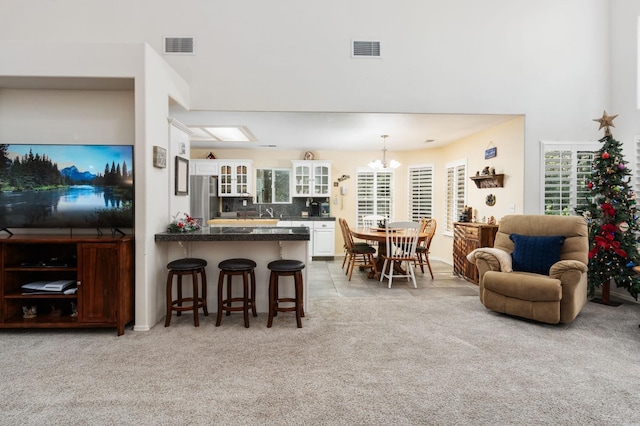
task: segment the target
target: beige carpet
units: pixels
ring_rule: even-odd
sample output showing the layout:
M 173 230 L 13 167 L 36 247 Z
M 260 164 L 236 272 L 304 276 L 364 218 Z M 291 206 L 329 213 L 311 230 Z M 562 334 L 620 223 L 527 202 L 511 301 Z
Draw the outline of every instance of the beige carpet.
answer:
M 302 329 L 296 329 L 293 315 L 280 315 L 271 330 L 266 328 L 266 316 L 262 314 L 245 330 L 240 314 L 225 318 L 220 328 L 213 327 L 215 316 L 203 317 L 200 328 L 193 328 L 191 316 L 174 319 L 169 329 L 158 323 L 150 332 L 131 332 L 117 338 L 115 330 L 0 330 L 0 423 L 4 425 L 80 424 L 138 425 L 185 424 L 349 425 L 470 424 L 476 425 L 587 424 L 607 425 L 640 424 L 640 351 L 639 306 L 628 302 L 616 308 L 590 303 L 573 324 L 566 326 L 548 326 L 499 315 L 486 310 L 473 295 L 447 297 L 353 298 L 313 298 Z

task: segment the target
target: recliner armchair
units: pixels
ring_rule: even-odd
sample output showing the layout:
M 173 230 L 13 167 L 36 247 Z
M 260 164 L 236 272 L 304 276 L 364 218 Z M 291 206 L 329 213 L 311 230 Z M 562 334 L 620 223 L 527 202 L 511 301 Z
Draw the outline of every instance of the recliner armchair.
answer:
M 551 324 L 572 322 L 586 304 L 587 298 L 587 272 L 589 241 L 586 220 L 579 216 L 507 215 L 500 221 L 493 248 L 480 248 L 473 251 L 467 256 L 468 260 L 476 265 L 479 272 L 479 297 L 484 306 L 493 311 Z M 521 264 L 514 263 L 512 256 L 517 244 L 520 244 L 518 258 L 526 262 L 539 256 L 548 256 L 550 249 L 544 253 L 531 249 L 527 253 L 526 241 L 553 240 L 552 236 L 564 241 L 559 247 L 559 260 L 550 266 L 548 273 L 524 271 Z

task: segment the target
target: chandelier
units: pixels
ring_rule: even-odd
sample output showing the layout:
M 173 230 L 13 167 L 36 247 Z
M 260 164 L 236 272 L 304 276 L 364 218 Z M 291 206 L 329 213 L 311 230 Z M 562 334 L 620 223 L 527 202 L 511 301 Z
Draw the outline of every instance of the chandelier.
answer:
M 368 166 L 373 169 L 384 169 L 388 168 L 395 169 L 402 164 L 392 158 L 388 163 L 386 155 L 387 154 L 386 143 L 386 139 L 389 135 L 381 135 L 383 141 L 382 160 L 378 159 L 369 163 Z

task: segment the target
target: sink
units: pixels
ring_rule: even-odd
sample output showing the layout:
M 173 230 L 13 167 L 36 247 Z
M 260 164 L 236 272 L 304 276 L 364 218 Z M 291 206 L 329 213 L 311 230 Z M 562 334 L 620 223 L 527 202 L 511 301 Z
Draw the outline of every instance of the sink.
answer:
M 221 232 L 224 234 L 249 234 L 253 233 L 254 229 L 250 227 L 244 227 L 228 226 L 223 228 Z
M 285 229 L 277 227 L 272 228 L 266 227 L 262 227 L 258 228 L 254 228 L 252 233 L 259 234 L 279 234 L 292 233 L 290 229 Z

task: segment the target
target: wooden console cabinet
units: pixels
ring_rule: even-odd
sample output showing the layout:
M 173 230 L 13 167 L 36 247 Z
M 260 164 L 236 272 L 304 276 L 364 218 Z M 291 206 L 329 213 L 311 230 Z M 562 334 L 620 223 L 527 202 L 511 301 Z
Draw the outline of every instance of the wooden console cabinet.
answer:
M 477 248 L 484 247 L 493 247 L 495 236 L 497 232 L 498 226 L 476 223 L 471 223 L 455 222 L 454 227 L 453 258 L 454 268 L 454 273 L 473 283 L 478 284 L 479 278 L 476 266 L 468 261 L 466 255 Z
M 133 237 L 29 235 L 15 235 L 0 239 L 0 328 L 69 328 L 92 327 L 117 327 L 118 336 L 124 334 L 125 325 L 134 319 L 134 298 Z M 23 294 L 22 285 L 32 281 L 76 280 L 78 291 L 74 294 Z M 36 318 L 23 318 L 23 307 L 37 307 Z

